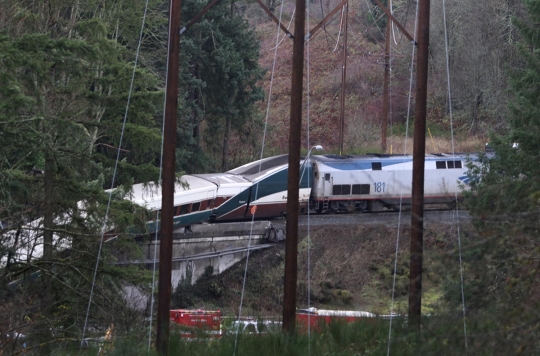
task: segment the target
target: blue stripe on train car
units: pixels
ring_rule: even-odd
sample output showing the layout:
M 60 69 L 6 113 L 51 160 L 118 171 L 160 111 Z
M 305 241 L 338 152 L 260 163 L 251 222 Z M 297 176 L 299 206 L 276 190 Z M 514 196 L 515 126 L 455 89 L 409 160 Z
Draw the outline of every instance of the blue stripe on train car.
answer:
M 323 164 L 334 169 L 347 171 L 352 170 L 372 170 L 372 163 L 381 163 L 381 167 L 389 167 L 394 165 L 412 162 L 411 158 L 394 159 L 390 160 L 386 159 L 374 160 L 375 159 L 363 160 L 357 160 L 350 162 L 333 162 L 323 161 L 319 163 Z

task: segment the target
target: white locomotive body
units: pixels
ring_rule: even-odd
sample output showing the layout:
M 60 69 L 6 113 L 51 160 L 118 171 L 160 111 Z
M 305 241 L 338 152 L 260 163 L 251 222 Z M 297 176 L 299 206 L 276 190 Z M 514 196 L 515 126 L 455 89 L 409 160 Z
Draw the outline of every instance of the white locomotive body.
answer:
M 412 191 L 412 156 L 371 154 L 359 156 L 344 156 L 328 155 L 312 156 L 311 161 L 313 178 L 310 207 L 317 212 L 327 211 L 331 212 L 359 210 L 364 211 L 381 211 L 384 207 L 395 208 L 401 204 L 406 205 L 411 203 Z M 437 154 L 439 155 L 426 155 L 425 164 L 424 195 L 424 203 L 428 204 L 439 203 L 451 203 L 461 196 L 462 189 L 468 181 L 466 161 L 473 158 L 463 155 Z

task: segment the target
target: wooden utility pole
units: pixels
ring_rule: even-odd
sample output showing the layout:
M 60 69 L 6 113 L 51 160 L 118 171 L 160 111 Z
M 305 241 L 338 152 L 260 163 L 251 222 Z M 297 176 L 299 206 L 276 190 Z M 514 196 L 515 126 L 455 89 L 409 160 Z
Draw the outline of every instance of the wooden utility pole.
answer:
M 381 136 L 381 147 L 382 153 L 386 153 L 387 146 L 386 142 L 387 132 L 387 126 L 389 110 L 389 87 L 390 65 L 390 42 L 391 28 L 392 20 L 388 15 L 386 26 L 386 43 L 385 47 L 384 68 L 384 78 L 383 101 L 383 108 L 381 120 L 381 125 L 382 129 Z
M 344 4 L 345 19 L 344 20 L 344 39 L 343 46 L 342 69 L 342 75 L 341 98 L 340 123 L 339 146 L 339 154 L 342 155 L 344 143 L 344 125 L 345 107 L 346 85 L 346 80 L 347 58 L 347 53 L 348 29 L 348 2 Z
M 169 316 L 171 293 L 172 240 L 174 209 L 175 162 L 178 92 L 179 58 L 179 42 L 180 28 L 181 0 L 170 0 L 169 17 L 168 50 L 166 90 L 163 157 L 162 194 L 161 230 L 160 241 L 159 277 L 156 347 L 159 355 L 168 355 L 169 343 Z
M 296 298 L 298 235 L 299 188 L 300 154 L 302 110 L 303 84 L 305 18 L 305 0 L 296 0 L 296 11 L 293 48 L 292 79 L 291 92 L 290 119 L 288 170 L 288 181 L 286 238 L 285 269 L 283 319 L 283 330 L 291 332 L 295 331 Z
M 422 273 L 423 257 L 423 221 L 425 158 L 426 120 L 428 65 L 429 25 L 430 0 L 419 0 L 418 9 L 417 47 L 416 101 L 415 106 L 414 140 L 413 159 L 411 234 L 410 250 L 409 325 L 420 332 L 421 320 Z

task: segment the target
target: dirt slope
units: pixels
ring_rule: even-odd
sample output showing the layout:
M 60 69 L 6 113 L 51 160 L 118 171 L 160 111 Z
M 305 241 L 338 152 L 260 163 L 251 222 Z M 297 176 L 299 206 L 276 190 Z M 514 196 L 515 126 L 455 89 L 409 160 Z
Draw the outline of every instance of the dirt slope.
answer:
M 306 227 L 300 229 L 298 276 L 298 307 L 308 307 L 308 264 L 310 269 L 311 283 L 309 287 L 310 305 L 321 308 L 364 310 L 379 313 L 388 313 L 392 294 L 394 259 L 396 250 L 397 228 L 383 225 L 355 226 L 331 226 L 311 227 L 311 241 L 310 258 L 308 263 L 308 244 Z M 281 243 L 272 248 L 250 254 L 247 273 L 242 315 L 279 315 L 282 310 L 285 244 Z M 203 278 L 194 286 L 181 287 L 173 297 L 173 308 L 190 308 L 221 309 L 228 316 L 237 315 L 241 297 L 246 263 L 245 259 L 220 275 L 209 275 Z M 423 312 L 429 312 L 441 300 L 442 290 L 441 281 L 445 278 L 455 278 L 445 266 L 457 263 L 454 254 L 456 239 L 455 229 L 446 225 L 438 226 L 426 226 L 425 237 Z M 400 232 L 395 294 L 396 309 L 406 311 L 408 286 L 409 240 L 409 228 L 402 228 Z M 466 239 L 468 226 L 461 226 L 461 236 Z

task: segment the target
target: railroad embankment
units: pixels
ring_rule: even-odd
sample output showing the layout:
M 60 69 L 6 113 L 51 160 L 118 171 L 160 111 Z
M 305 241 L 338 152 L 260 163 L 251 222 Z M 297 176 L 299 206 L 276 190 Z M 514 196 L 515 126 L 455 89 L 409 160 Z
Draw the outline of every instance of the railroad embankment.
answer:
M 339 225 L 311 226 L 308 245 L 308 227 L 300 227 L 298 257 L 298 308 L 310 306 L 327 309 L 363 310 L 388 315 L 394 297 L 394 312 L 406 313 L 408 300 L 409 228 L 405 223 L 398 229 L 395 224 L 390 225 L 381 223 L 365 225 Z M 282 310 L 284 265 L 285 261 L 285 244 L 281 243 L 272 248 L 249 255 L 246 274 L 246 259 L 241 261 L 219 275 L 212 275 L 211 268 L 194 286 L 180 285 L 172 299 L 174 308 L 192 308 L 221 309 L 225 315 L 235 316 L 238 312 L 244 281 L 246 275 L 242 315 L 280 315 Z M 448 297 L 455 294 L 449 289 L 454 285 L 459 287 L 459 274 L 459 258 L 457 252 L 457 226 L 450 224 L 426 223 L 424 238 L 423 313 L 431 313 L 444 306 Z M 469 240 L 472 228 L 467 221 L 462 221 L 459 228 L 461 240 Z M 397 263 L 395 258 L 397 249 Z

